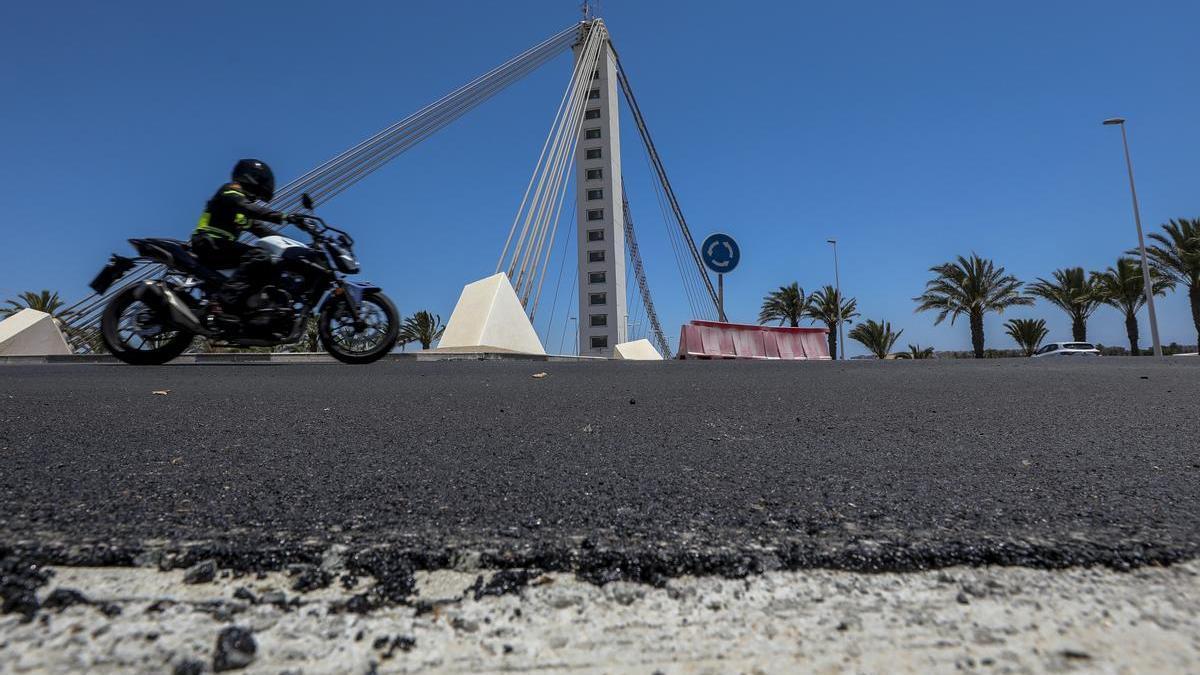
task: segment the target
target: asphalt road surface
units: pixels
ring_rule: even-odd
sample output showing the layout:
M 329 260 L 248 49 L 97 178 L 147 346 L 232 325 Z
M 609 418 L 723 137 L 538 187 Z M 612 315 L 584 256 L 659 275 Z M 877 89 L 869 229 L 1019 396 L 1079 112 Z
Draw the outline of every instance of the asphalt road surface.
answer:
M 129 563 L 150 551 L 200 551 L 229 563 L 263 564 L 315 558 L 331 545 L 403 552 L 420 567 L 452 566 L 462 555 L 496 566 L 524 565 L 643 580 L 690 572 L 736 573 L 766 569 L 824 567 L 861 570 L 908 570 L 956 564 L 1106 565 L 1118 568 L 1195 558 L 1200 540 L 1200 359 L 1108 358 L 1054 363 L 1030 360 L 815 363 L 691 362 L 640 363 L 406 362 L 359 367 L 333 365 L 75 366 L 0 366 L 0 549 L 65 563 Z

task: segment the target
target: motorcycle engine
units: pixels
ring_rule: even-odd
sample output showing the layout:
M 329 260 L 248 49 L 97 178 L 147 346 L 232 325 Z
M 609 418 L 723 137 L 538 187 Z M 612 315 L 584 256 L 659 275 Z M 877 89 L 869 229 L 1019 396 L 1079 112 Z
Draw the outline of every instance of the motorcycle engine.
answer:
M 290 309 L 292 304 L 292 298 L 291 294 L 284 290 L 275 286 L 267 286 L 250 295 L 245 301 L 245 305 L 249 310 L 254 311 L 282 308 L 286 308 Z
M 311 284 L 308 278 L 302 274 L 292 271 L 282 271 L 277 282 L 283 291 L 292 295 L 303 295 Z
M 293 299 L 292 295 L 286 291 L 275 286 L 267 286 L 247 297 L 245 304 L 247 310 L 246 317 L 246 326 L 254 332 L 272 336 L 284 336 L 291 332 L 294 320 Z

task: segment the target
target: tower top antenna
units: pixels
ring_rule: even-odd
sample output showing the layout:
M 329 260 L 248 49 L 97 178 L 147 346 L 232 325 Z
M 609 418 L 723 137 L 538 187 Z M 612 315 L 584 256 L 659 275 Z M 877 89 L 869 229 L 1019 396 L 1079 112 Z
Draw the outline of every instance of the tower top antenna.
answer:
M 589 21 L 595 18 L 598 12 L 598 0 L 583 0 L 580 5 L 580 9 L 583 15 L 584 21 Z

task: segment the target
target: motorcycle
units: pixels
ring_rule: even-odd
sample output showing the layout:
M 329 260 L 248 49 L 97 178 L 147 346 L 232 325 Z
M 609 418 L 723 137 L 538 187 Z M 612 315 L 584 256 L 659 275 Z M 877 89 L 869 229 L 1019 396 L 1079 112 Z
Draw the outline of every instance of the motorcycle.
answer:
M 377 285 L 346 279 L 361 269 L 353 253 L 353 240 L 347 232 L 331 226 L 314 214 L 311 196 L 302 194 L 302 204 L 307 213 L 294 218 L 296 226 L 312 236 L 311 246 L 278 234 L 259 238 L 255 245 L 268 253 L 272 264 L 269 279 L 240 304 L 245 308 L 235 316 L 225 310 L 214 300 L 232 270 L 212 270 L 201 264 L 185 242 L 170 239 L 148 238 L 128 240 L 139 255 L 131 258 L 114 255 L 89 286 L 102 294 L 139 262 L 161 263 L 168 270 L 161 279 L 149 279 L 123 289 L 109 301 L 101 316 L 101 336 L 110 353 L 132 365 L 163 365 L 183 353 L 198 335 L 216 344 L 243 347 L 269 347 L 298 343 L 304 338 L 311 317 L 316 315 L 316 330 L 322 347 L 337 360 L 351 364 L 373 363 L 394 348 L 401 327 L 397 308 Z

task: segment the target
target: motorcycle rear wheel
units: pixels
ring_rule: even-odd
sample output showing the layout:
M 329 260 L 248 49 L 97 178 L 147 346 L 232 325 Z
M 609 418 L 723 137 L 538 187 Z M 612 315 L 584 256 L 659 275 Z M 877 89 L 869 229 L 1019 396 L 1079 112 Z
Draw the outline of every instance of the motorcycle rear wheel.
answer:
M 358 365 L 371 363 L 381 358 L 393 349 L 399 336 L 400 324 L 399 312 L 389 298 L 381 293 L 374 293 L 363 298 L 360 304 L 360 316 L 367 325 L 360 331 L 353 324 L 345 300 L 328 302 L 321 311 L 318 321 L 318 332 L 323 348 L 336 359 L 344 363 Z
M 101 336 L 109 352 L 125 363 L 133 365 L 161 365 L 179 356 L 190 346 L 195 336 L 189 331 L 168 325 L 165 310 L 153 308 L 135 297 L 136 286 L 132 286 L 117 294 L 105 308 L 101 318 Z

